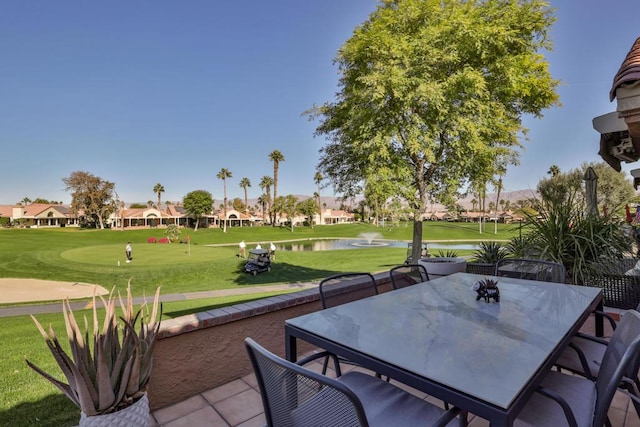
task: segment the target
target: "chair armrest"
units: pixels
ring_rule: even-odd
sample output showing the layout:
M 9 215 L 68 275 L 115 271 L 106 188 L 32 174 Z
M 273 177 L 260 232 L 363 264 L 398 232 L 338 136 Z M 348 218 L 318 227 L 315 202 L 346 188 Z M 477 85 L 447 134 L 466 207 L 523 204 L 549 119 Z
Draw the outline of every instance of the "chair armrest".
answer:
M 319 359 L 327 357 L 336 357 L 335 355 L 327 351 L 322 351 L 310 355 L 296 361 L 296 365 L 297 364 L 301 366 L 316 360 Z
M 617 326 L 616 320 L 608 313 L 602 311 L 596 310 L 595 309 L 592 313 L 597 315 L 601 315 L 602 316 L 608 320 L 614 332 Z
M 591 381 L 595 381 L 596 379 L 592 373 L 583 351 L 578 346 L 571 342 L 567 348 L 568 349 L 572 349 L 576 354 L 579 360 L 582 367 L 582 371 L 585 377 Z
M 551 390 L 547 388 L 541 386 L 535 391 L 542 395 L 555 401 L 560 405 L 564 413 L 568 423 L 570 427 L 578 427 L 577 422 L 573 413 L 570 407 L 566 401 L 559 395 Z

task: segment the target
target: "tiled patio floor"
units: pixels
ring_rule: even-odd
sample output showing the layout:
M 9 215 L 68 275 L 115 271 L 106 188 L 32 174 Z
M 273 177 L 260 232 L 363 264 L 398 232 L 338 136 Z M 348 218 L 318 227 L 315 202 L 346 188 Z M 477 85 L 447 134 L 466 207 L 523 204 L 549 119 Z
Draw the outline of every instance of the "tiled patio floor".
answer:
M 156 411 L 152 414 L 158 427 L 197 427 L 201 426 L 218 427 L 262 427 L 265 423 L 262 405 L 257 383 L 253 374 L 205 392 L 184 401 Z M 640 420 L 627 397 L 619 393 L 614 400 L 609 413 L 613 427 L 640 427 Z M 469 427 L 488 427 L 489 423 L 483 419 L 469 415 Z M 439 402 L 418 391 L 413 390 L 414 394 L 433 402 Z M 321 369 L 319 362 L 313 369 Z
M 263 427 L 265 423 L 262 404 L 257 383 L 253 374 L 207 391 L 171 406 L 154 411 L 153 416 L 157 427 L 197 427 L 201 426 L 218 427 Z M 630 399 L 622 393 L 618 393 L 614 399 L 609 412 L 609 416 L 613 427 L 640 427 L 640 419 L 636 413 Z M 469 427 L 488 427 L 489 423 L 485 420 L 469 414 Z M 394 383 L 422 398 L 440 404 L 442 403 L 420 392 L 409 388 L 399 383 Z M 588 322 L 582 330 L 587 333 L 593 333 L 592 322 Z M 322 368 L 319 361 L 307 366 L 319 372 Z M 610 328 L 605 327 L 605 336 L 611 336 Z M 349 366 L 345 365 L 345 371 L 349 371 Z

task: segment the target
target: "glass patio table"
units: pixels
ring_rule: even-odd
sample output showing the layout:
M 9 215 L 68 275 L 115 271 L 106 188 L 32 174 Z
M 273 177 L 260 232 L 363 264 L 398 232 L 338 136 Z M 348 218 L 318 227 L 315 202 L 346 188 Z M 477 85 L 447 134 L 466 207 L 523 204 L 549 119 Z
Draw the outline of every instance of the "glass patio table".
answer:
M 472 285 L 486 276 L 464 273 L 457 273 L 452 275 L 290 319 L 285 322 L 286 358 L 291 361 L 297 360 L 297 338 L 356 362 L 374 371 L 406 384 L 490 421 L 492 426 L 510 426 L 525 403 L 540 383 L 544 375 L 589 316 L 592 311 L 602 304 L 601 289 L 503 277 L 497 278 L 500 292 L 500 303 L 477 300 Z

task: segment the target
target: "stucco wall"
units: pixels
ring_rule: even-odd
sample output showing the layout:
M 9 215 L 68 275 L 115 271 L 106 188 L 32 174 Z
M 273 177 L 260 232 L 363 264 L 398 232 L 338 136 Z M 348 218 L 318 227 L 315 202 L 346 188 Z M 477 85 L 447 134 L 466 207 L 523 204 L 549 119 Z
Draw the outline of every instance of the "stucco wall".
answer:
M 284 320 L 322 309 L 316 288 L 293 293 L 181 317 L 167 321 L 163 321 L 160 338 L 157 343 L 152 374 L 148 389 L 151 410 L 155 410 L 181 401 L 204 391 L 224 384 L 251 373 L 252 369 L 243 343 L 244 337 L 251 337 L 274 353 L 284 356 Z M 387 273 L 382 273 L 376 276 L 379 292 L 386 292 L 391 288 Z M 297 351 L 301 354 L 311 351 L 312 347 L 299 342 Z

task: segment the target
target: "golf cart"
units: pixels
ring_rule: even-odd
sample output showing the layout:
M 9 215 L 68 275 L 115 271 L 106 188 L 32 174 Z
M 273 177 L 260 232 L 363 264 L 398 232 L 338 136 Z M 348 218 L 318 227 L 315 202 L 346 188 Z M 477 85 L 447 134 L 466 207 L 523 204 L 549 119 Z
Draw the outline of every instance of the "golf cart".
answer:
M 271 270 L 271 262 L 270 255 L 268 251 L 264 249 L 253 249 L 249 251 L 247 262 L 244 267 L 244 272 L 249 273 L 255 276 L 258 273 Z
M 418 260 L 413 261 L 412 258 L 412 243 L 408 243 L 407 254 L 406 261 L 405 259 L 405 264 L 413 264 L 417 263 Z M 428 249 L 428 247 L 426 243 L 422 243 L 422 246 L 420 258 L 428 258 L 430 255 Z

